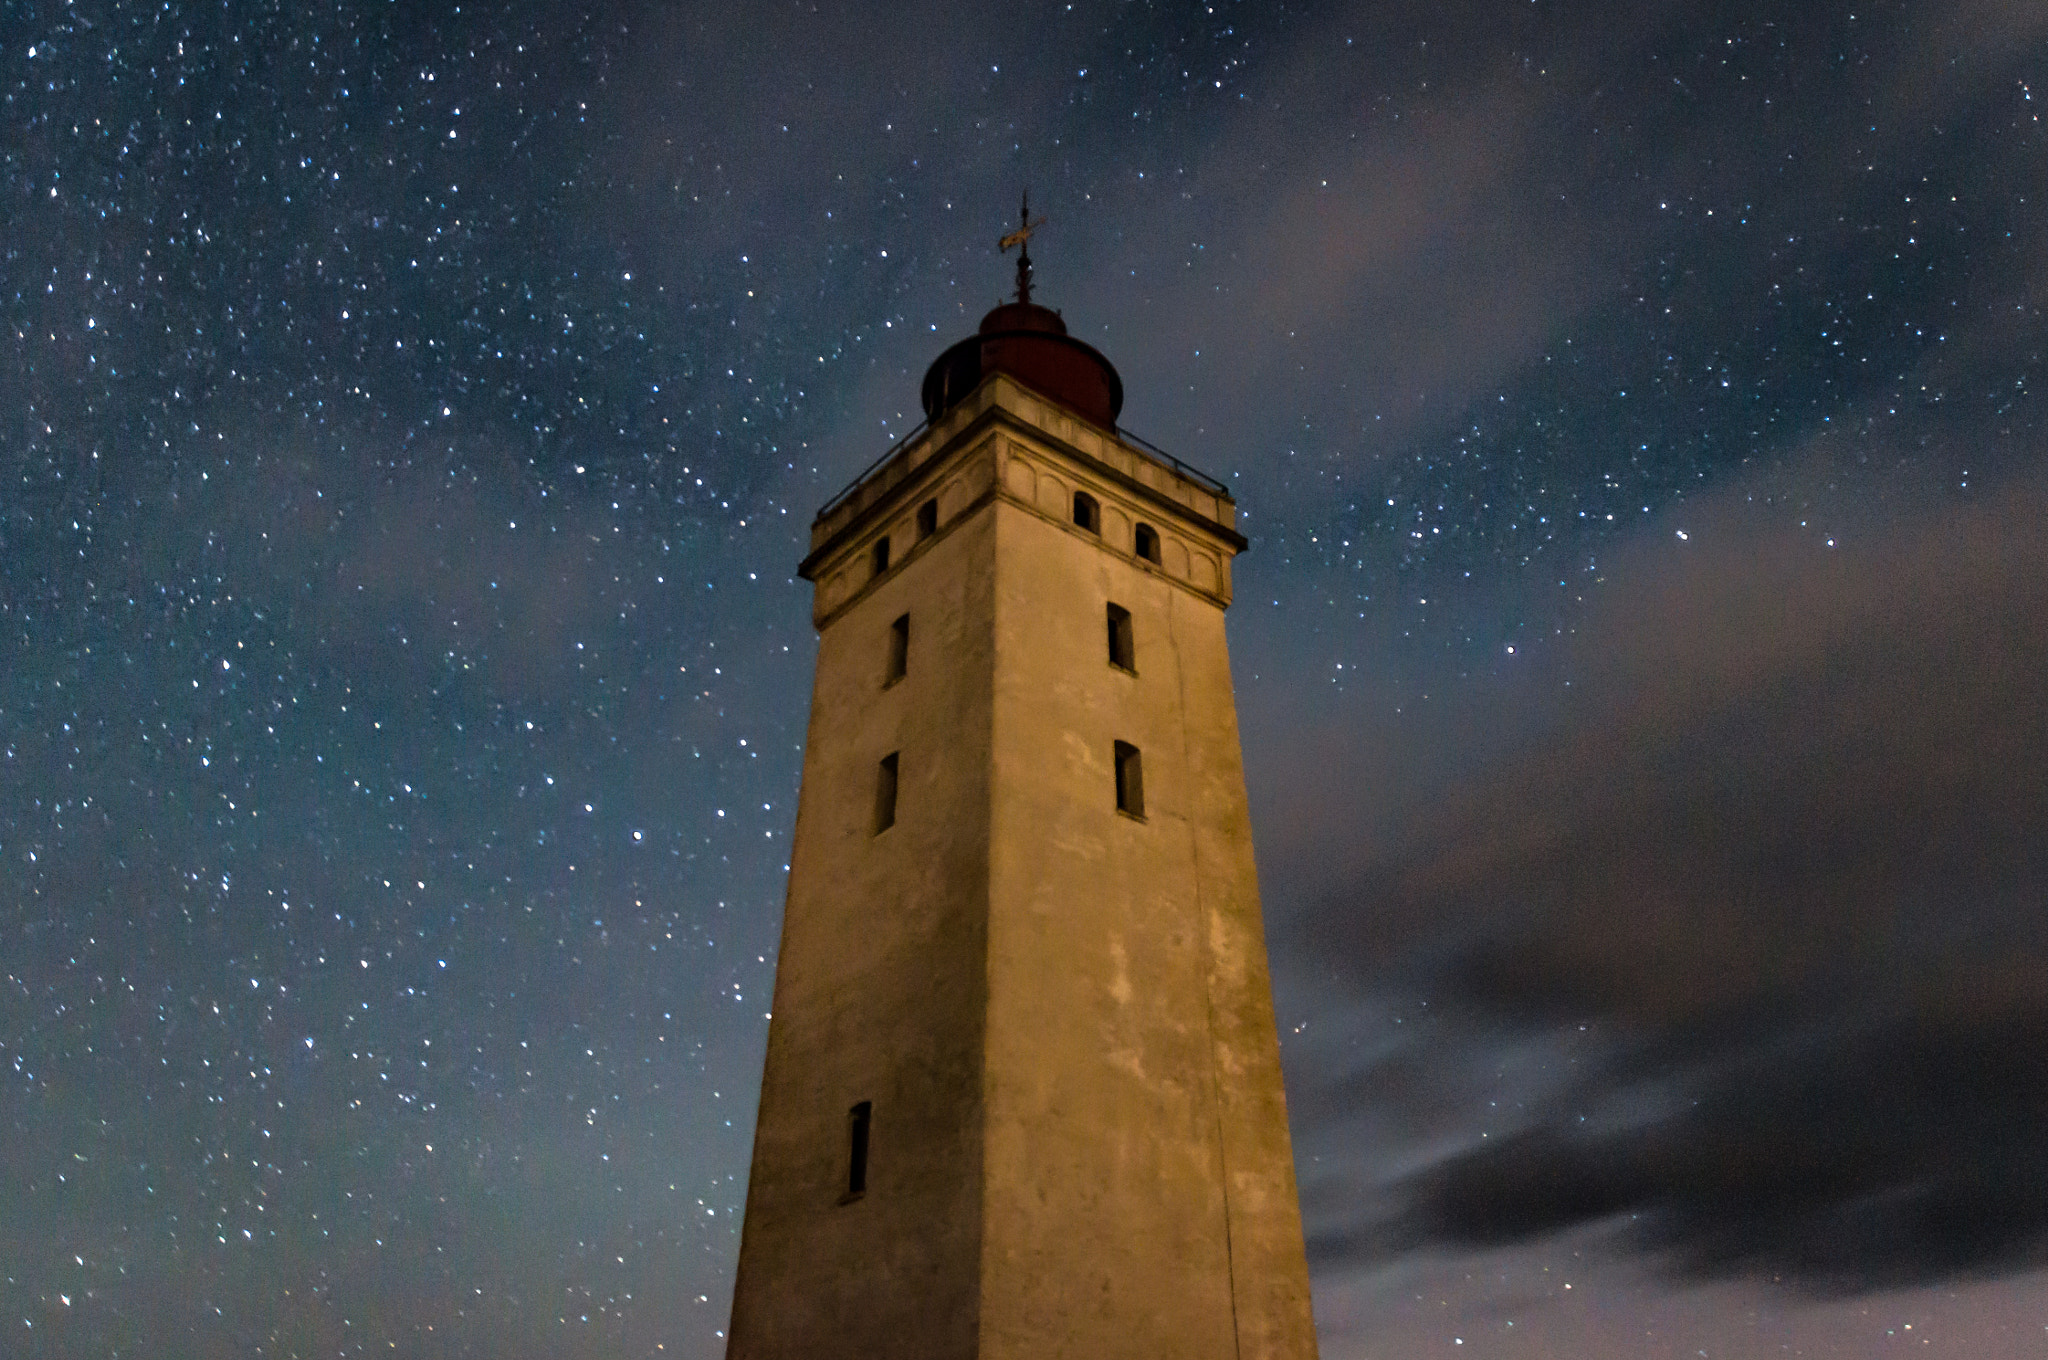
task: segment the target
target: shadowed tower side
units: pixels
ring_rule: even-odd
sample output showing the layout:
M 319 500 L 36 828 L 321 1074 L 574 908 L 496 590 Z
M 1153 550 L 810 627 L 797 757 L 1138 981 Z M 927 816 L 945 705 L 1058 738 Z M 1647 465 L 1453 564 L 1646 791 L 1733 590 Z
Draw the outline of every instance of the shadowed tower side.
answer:
M 1224 627 L 1237 534 L 1234 503 L 1222 485 L 1117 433 L 1122 388 L 1113 367 L 1029 297 L 1026 261 L 1019 295 L 936 361 L 923 384 L 928 425 L 819 513 L 802 574 L 816 585 L 817 671 L 728 1353 L 735 1357 L 1310 1357 L 1315 1345 Z

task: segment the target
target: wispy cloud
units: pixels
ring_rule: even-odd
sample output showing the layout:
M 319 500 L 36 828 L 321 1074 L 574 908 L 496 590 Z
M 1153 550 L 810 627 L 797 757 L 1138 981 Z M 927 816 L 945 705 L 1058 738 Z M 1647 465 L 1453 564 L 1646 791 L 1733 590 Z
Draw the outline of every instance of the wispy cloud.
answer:
M 1522 1097 L 1478 1122 L 1409 1111 L 1407 1128 L 1382 1135 L 1412 1158 L 1377 1184 L 1334 1186 L 1314 1205 L 1325 1258 L 1427 1243 L 1494 1245 L 1607 1219 L 1625 1223 L 1681 1271 L 1781 1273 L 1818 1288 L 1859 1289 L 2020 1267 L 2048 1253 L 2048 1184 L 2037 1142 L 2048 1113 L 2048 763 L 2048 484 L 2026 476 L 1975 499 L 1895 480 L 1883 495 L 1833 496 L 1824 452 L 1791 476 L 1755 480 L 1686 512 L 1684 541 L 1641 542 L 1607 566 L 1609 593 L 1573 641 L 1485 696 L 1544 717 L 1421 803 L 1362 811 L 1382 832 L 1357 845 L 1349 882 L 1302 929 L 1354 988 L 1383 999 L 1353 1021 L 1382 1046 L 1348 1065 L 1312 1048 L 1301 1064 L 1307 1142 L 1328 1138 L 1375 1101 L 1402 1104 L 1403 1070 L 1486 1059 L 1494 1083 Z M 1433 1000 L 1440 1018 L 1402 1033 L 1387 1023 L 1391 996 Z M 1517 1043 L 1533 1056 L 1505 1079 Z

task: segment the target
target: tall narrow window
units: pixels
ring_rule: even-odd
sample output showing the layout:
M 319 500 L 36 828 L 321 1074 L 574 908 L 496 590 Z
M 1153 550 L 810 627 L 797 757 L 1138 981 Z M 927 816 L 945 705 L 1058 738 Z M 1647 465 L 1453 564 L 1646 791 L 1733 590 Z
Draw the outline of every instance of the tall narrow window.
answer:
M 849 1154 L 846 1189 L 843 1202 L 856 1199 L 865 1194 L 872 1110 L 872 1101 L 861 1101 L 850 1108 L 848 1117 L 849 1139 Z
M 890 563 L 890 540 L 886 535 L 876 541 L 872 550 L 873 570 L 875 575 L 879 576 L 888 570 Z
M 935 532 L 938 525 L 938 502 L 935 498 L 926 501 L 919 508 L 916 515 L 916 536 L 921 540 Z
M 894 621 L 890 628 L 885 688 L 904 678 L 907 673 L 907 656 L 910 626 L 909 615 L 905 614 Z
M 1141 758 L 1138 748 L 1126 742 L 1118 741 L 1114 743 L 1116 798 L 1118 810 L 1141 819 L 1144 815 L 1144 806 Z
M 1144 560 L 1157 564 L 1161 561 L 1158 532 L 1151 526 L 1140 522 L 1135 529 L 1135 551 L 1137 556 Z
M 1129 611 L 1111 602 L 1107 607 L 1108 658 L 1110 664 L 1128 671 L 1135 671 L 1133 629 Z
M 1100 506 L 1096 499 L 1087 493 L 1076 491 L 1073 500 L 1073 520 L 1076 525 L 1092 533 L 1100 534 Z
M 893 826 L 896 816 L 899 753 L 892 752 L 881 760 L 879 766 L 876 798 L 875 833 L 879 834 Z

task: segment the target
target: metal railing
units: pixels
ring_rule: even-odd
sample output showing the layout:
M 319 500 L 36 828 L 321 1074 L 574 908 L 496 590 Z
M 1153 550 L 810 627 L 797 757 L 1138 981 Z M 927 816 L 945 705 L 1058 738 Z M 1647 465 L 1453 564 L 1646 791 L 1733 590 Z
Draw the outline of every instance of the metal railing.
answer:
M 1166 463 L 1175 471 L 1225 499 L 1234 499 L 1228 486 L 1220 480 L 1171 455 L 1129 430 L 1119 426 L 1116 430 L 1117 436 L 1124 441 L 1135 445 Z
M 815 518 L 820 521 L 844 504 L 898 453 L 927 430 L 930 422 L 926 419 L 920 422 L 859 473 L 818 511 Z
M 858 474 L 817 512 L 815 519 L 821 521 L 845 504 L 867 485 L 905 448 L 928 430 L 931 421 L 925 419 L 896 441 Z M 1226 500 L 1235 500 L 1229 487 L 1219 479 L 1173 456 L 1124 427 L 1118 426 L 1113 431 L 1117 438 L 1142 450 L 1174 471 Z

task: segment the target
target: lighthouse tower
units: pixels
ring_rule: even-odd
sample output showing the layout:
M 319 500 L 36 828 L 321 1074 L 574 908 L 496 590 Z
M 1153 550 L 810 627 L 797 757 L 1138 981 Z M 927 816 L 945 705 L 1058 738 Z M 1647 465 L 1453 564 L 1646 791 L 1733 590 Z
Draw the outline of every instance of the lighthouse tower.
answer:
M 1224 626 L 1234 555 L 1245 547 L 1226 487 L 1118 431 L 1122 384 L 1109 362 L 1031 299 L 1028 253 L 1020 257 L 1018 295 L 935 361 L 922 384 L 927 424 L 819 512 L 800 574 L 813 583 L 819 652 L 728 1351 L 737 1360 L 1313 1357 L 1314 1334 Z

